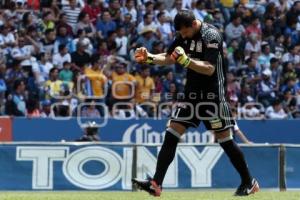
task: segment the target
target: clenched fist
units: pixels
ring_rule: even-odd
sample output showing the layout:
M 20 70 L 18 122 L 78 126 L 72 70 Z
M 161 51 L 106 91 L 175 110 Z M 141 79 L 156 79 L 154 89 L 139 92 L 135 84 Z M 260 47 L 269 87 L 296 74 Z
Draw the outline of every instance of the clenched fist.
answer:
M 144 64 L 142 63 L 152 64 L 153 62 L 153 58 L 149 56 L 149 54 L 146 48 L 144 47 L 140 47 L 142 48 L 137 48 L 135 52 L 135 60 L 137 63 Z

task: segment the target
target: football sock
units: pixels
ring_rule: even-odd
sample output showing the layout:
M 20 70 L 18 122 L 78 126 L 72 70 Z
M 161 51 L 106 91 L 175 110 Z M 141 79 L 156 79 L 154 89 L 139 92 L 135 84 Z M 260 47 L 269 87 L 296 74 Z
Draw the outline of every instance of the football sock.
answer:
M 159 153 L 157 161 L 156 171 L 154 176 L 153 179 L 158 185 L 162 185 L 165 175 L 169 166 L 173 160 L 175 156 L 177 145 L 179 141 L 180 136 L 181 135 L 174 130 L 175 129 L 168 128 L 166 131 L 166 132 L 163 144 Z
M 231 138 L 231 140 L 219 143 L 229 158 L 231 162 L 235 168 L 238 172 L 241 178 L 242 182 L 242 184 L 251 184 L 252 178 L 248 169 L 248 167 L 243 154 L 241 150 L 233 140 Z

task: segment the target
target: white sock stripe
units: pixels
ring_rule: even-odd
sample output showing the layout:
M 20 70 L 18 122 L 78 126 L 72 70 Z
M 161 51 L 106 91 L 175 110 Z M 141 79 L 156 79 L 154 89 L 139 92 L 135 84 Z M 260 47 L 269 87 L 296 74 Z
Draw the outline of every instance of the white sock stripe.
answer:
M 166 132 L 167 130 L 169 132 L 178 138 L 180 139 L 181 137 L 181 135 L 175 130 L 171 128 L 167 128 Z

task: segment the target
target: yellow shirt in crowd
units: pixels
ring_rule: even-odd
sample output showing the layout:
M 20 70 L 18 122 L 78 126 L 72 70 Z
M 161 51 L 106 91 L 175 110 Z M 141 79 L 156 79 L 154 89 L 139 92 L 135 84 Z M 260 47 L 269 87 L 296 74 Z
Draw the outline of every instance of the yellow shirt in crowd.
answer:
M 231 8 L 234 6 L 234 0 L 220 0 L 220 2 L 224 7 Z
M 93 96 L 98 97 L 103 97 L 104 95 L 104 88 L 107 81 L 107 79 L 105 75 L 100 71 L 102 70 L 94 70 L 91 68 L 85 68 L 85 70 L 84 72 L 87 77 L 91 82 L 92 89 L 93 95 Z
M 71 92 L 73 90 L 74 84 L 73 82 L 69 82 L 67 83 L 60 80 L 53 81 L 49 80 L 48 79 L 45 83 L 45 90 L 48 91 L 46 97 L 48 99 L 58 97 L 64 95 L 59 93 L 63 90 L 61 89 L 67 89 Z M 63 84 L 67 84 L 68 87 L 67 88 L 63 88 Z
M 136 100 L 137 103 L 141 103 L 146 101 L 150 99 L 151 95 L 151 90 L 152 92 L 155 88 L 155 85 L 153 79 L 150 77 L 143 78 L 142 76 L 138 75 L 135 77 L 137 82 L 136 97 L 135 96 Z
M 115 99 L 127 99 L 131 97 L 132 97 L 132 93 L 134 93 L 134 86 L 136 81 L 134 77 L 128 73 L 123 73 L 125 74 L 120 75 L 115 72 L 112 72 L 112 94 Z

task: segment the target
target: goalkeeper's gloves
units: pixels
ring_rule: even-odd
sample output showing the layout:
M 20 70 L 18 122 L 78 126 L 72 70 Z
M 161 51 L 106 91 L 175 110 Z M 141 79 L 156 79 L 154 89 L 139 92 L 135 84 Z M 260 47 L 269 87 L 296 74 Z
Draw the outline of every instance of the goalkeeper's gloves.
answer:
M 174 50 L 171 55 L 171 58 L 177 62 L 184 67 L 188 67 L 189 63 L 190 65 L 191 60 L 185 53 L 184 49 L 182 47 L 178 46 L 174 49 Z
M 153 61 L 154 59 L 152 55 L 151 57 L 145 49 L 138 49 L 135 53 L 135 58 L 136 62 L 141 63 L 153 64 Z

